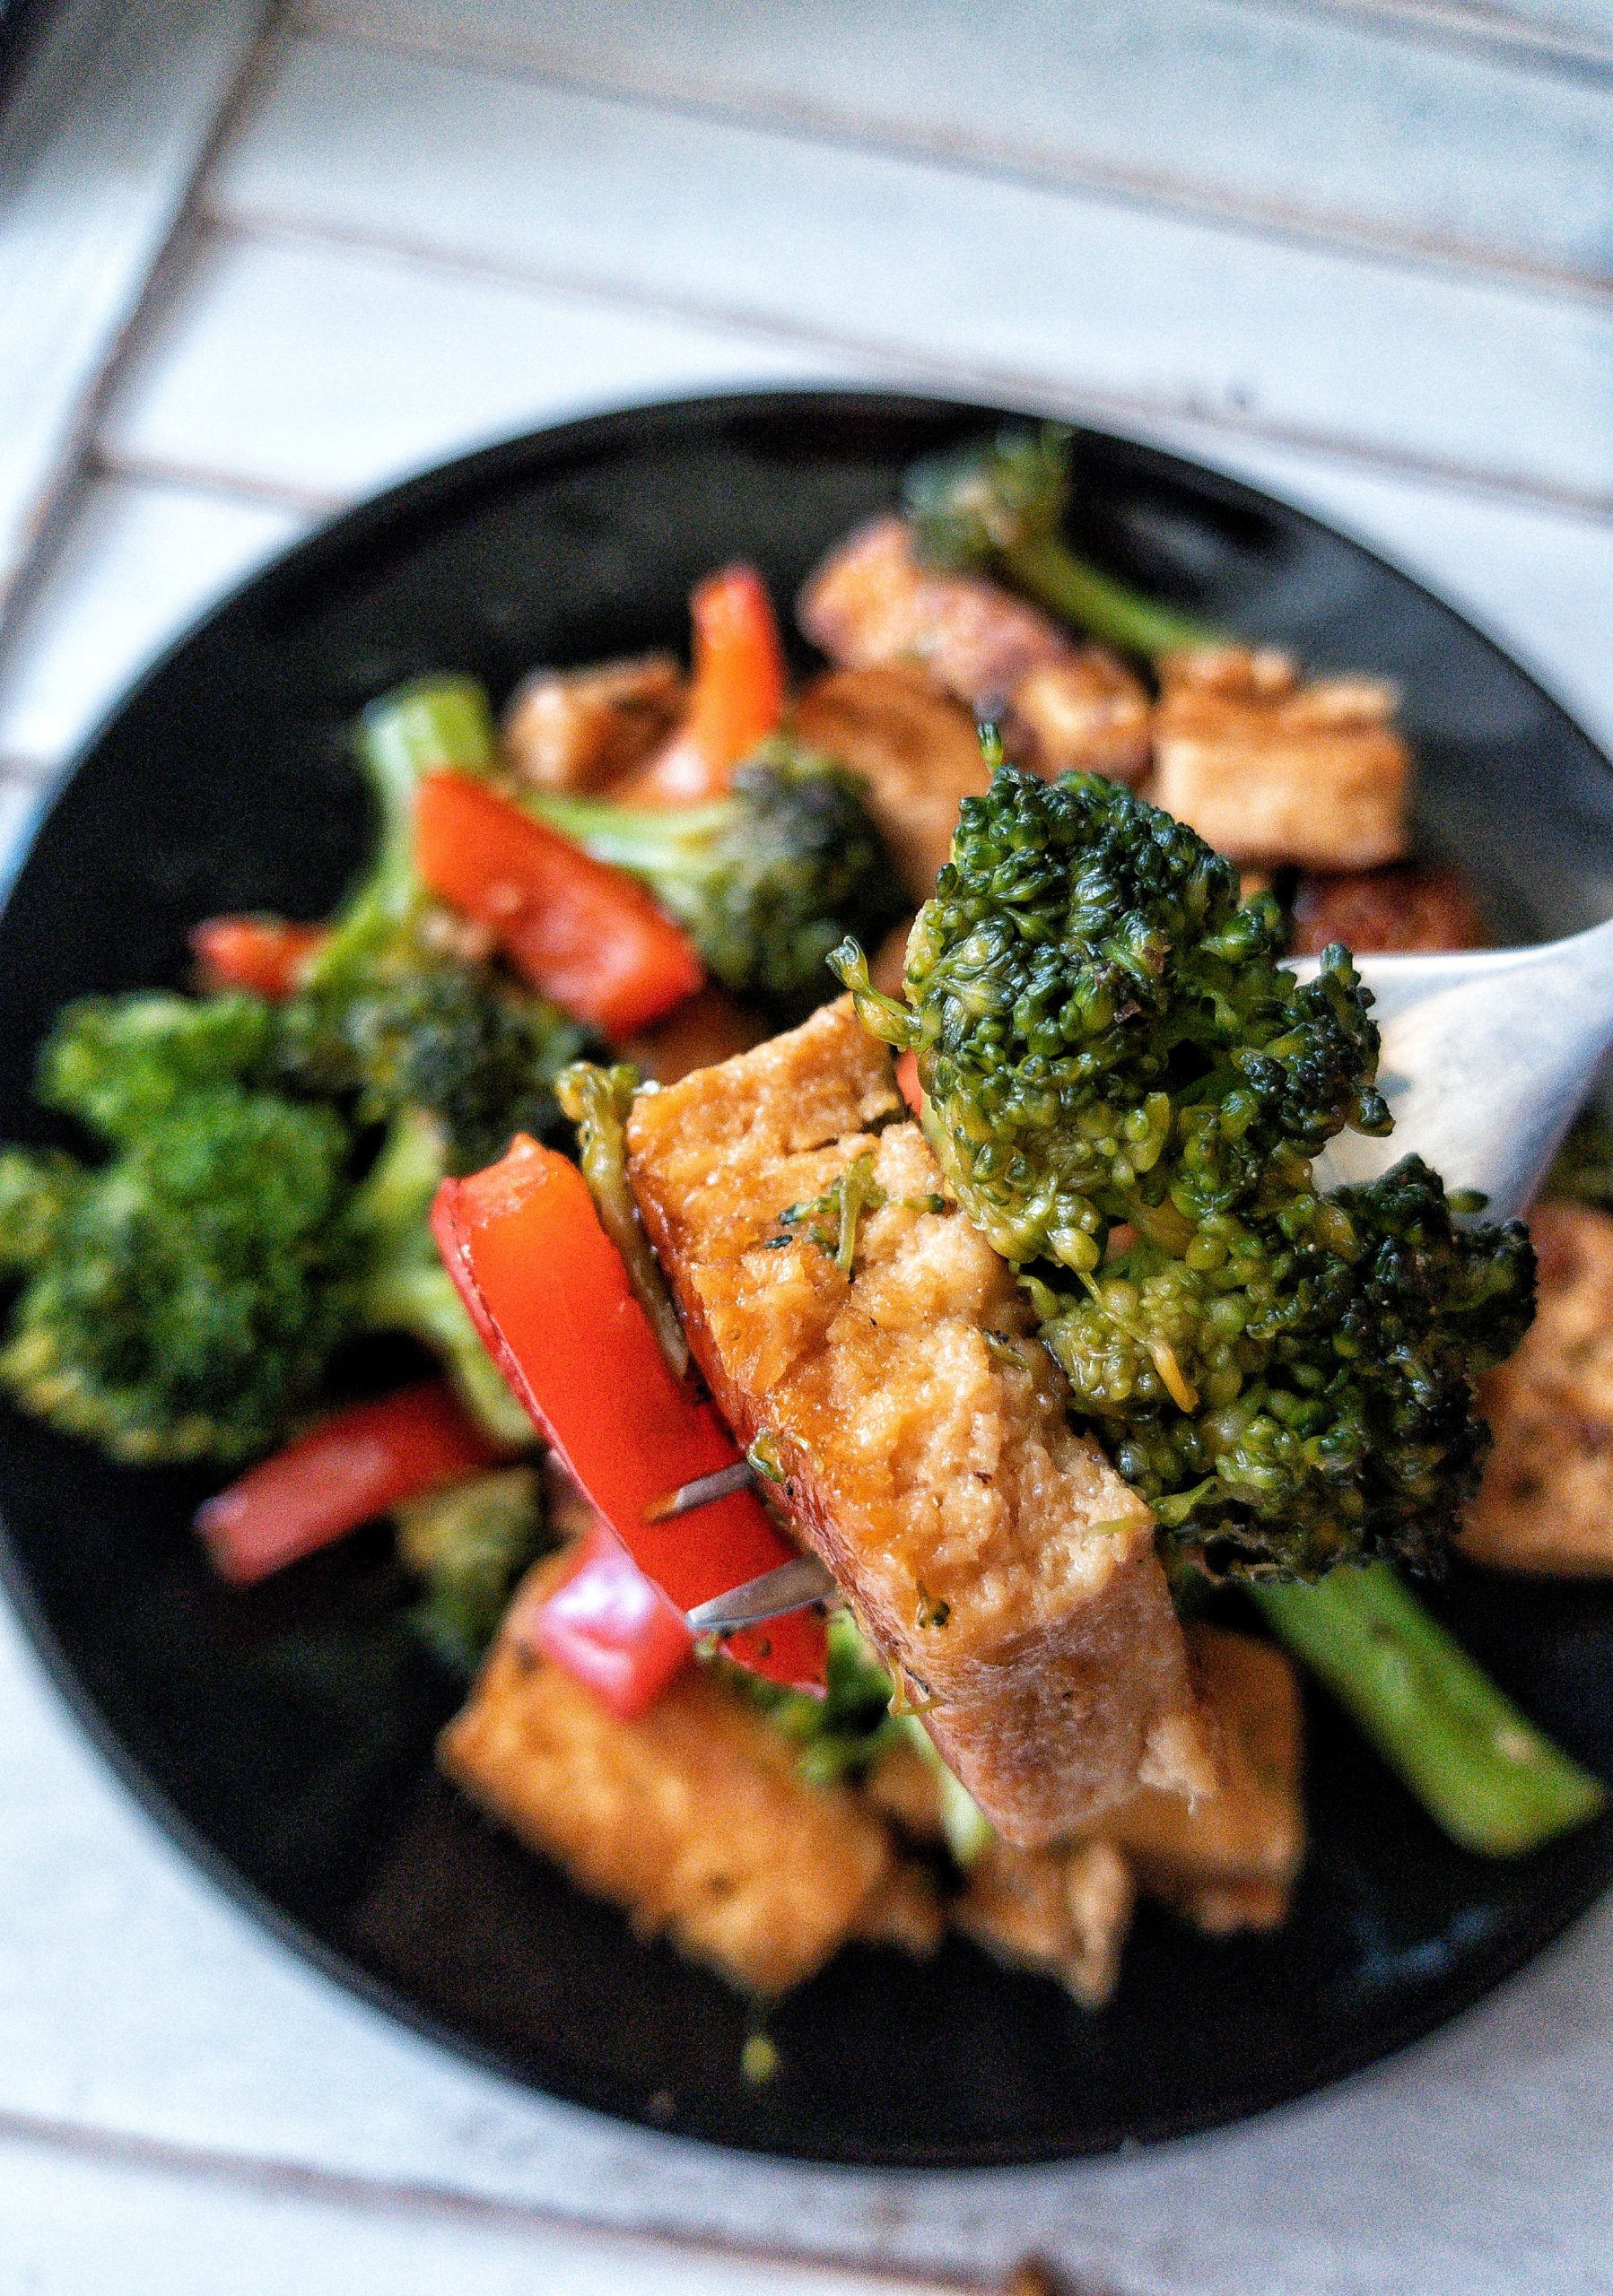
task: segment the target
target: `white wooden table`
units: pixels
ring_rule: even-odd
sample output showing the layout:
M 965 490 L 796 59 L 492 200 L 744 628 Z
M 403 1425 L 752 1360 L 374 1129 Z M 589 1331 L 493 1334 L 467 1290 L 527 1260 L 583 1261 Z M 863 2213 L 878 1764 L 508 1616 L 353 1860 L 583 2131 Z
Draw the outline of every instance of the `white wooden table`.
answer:
M 763 378 L 906 378 L 1110 420 L 1266 482 L 1338 518 L 1466 604 L 1613 742 L 1613 0 L 551 0 L 68 1 L 0 126 L 0 872 L 65 756 L 135 668 L 206 602 L 324 513 L 414 466 L 568 412 Z M 1511 2296 L 1613 2289 L 1613 1905 L 1454 2028 L 1334 2092 L 1224 2135 L 1068 2170 L 919 2178 L 791 2170 L 627 2131 L 471 2070 L 336 1992 L 225 1903 L 130 1805 L 79 1737 L 8 1614 L 0 1621 L 0 2296 L 322 2296 L 850 2291 L 983 2284 L 1033 2246 L 1111 2296 Z

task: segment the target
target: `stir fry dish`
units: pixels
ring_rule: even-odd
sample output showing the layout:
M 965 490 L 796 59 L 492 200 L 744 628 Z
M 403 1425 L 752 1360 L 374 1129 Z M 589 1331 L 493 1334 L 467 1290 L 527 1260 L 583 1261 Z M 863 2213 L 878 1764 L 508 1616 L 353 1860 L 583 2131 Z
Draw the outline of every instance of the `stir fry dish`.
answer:
M 1412 1591 L 1457 1552 L 1489 1569 L 1566 1574 L 1613 1571 L 1613 1142 L 1582 1124 L 1530 1223 L 1494 1223 L 1411 1154 L 1369 1184 L 1329 1188 L 1317 1161 L 1340 1133 L 1388 1134 L 1373 1010 L 1351 952 L 1480 946 L 1483 905 L 1459 867 L 1414 851 L 1411 755 L 1385 683 L 1307 667 L 1135 593 L 1069 548 L 1068 436 L 1021 430 L 913 469 L 900 505 L 834 548 L 796 603 L 824 666 L 792 685 L 767 588 L 749 567 L 717 571 L 693 596 L 693 653 L 536 670 L 495 718 L 481 686 L 447 671 L 379 698 L 354 735 L 375 811 L 371 859 L 333 918 L 211 918 L 194 930 L 194 989 L 88 999 L 63 1012 L 39 1060 L 39 1097 L 82 1134 L 79 1152 L 0 1150 L 0 1271 L 13 1291 L 0 1380 L 13 1404 L 127 1465 L 212 1463 L 221 1484 L 195 1526 L 216 1570 L 246 1587 L 388 1517 L 429 1647 L 465 1687 L 439 1752 L 447 1776 L 530 1848 L 763 2003 L 805 1981 L 853 1939 L 925 1955 L 952 1929 L 1096 2008 L 1113 1991 L 1139 1892 L 1211 1938 L 1282 1924 L 1306 1857 L 1301 1668 L 1316 1675 L 1440 1828 L 1476 1857 L 1523 1857 L 1603 1810 L 1607 1792 L 1519 1713 Z M 414 1343 L 416 1373 L 379 1396 L 361 1370 L 374 1335 Z M 776 1571 L 792 1591 L 721 1610 Z

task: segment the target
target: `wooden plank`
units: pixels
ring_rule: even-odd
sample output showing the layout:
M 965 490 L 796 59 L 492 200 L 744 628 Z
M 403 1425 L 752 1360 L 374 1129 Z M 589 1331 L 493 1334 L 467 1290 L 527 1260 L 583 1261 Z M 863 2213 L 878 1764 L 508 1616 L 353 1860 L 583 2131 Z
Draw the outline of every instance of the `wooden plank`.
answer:
M 733 117 L 861 140 L 1057 182 L 1124 187 L 1147 197 L 1330 235 L 1438 251 L 1453 258 L 1605 283 L 1613 280 L 1605 157 L 1613 135 L 1613 77 L 1569 69 L 1530 26 L 1480 22 L 1469 12 L 1251 5 L 1245 0 L 1176 0 L 1139 9 L 1132 0 L 1007 0 L 987 11 L 945 0 L 904 0 L 899 11 L 871 11 L 855 0 L 807 0 L 766 13 L 737 5 L 693 11 L 678 0 L 315 0 L 314 17 L 327 26 L 613 91 L 702 104 Z
M 0 604 L 64 483 L 105 370 L 135 311 L 153 265 L 172 231 L 217 117 L 265 12 L 262 0 L 74 0 L 43 25 L 0 123 L 0 179 L 8 188 L 0 216 L 0 324 L 11 330 L 0 359 Z
M 1097 197 L 321 39 L 292 44 L 215 174 L 208 196 L 220 216 L 409 248 L 537 283 L 576 284 L 755 328 L 843 355 L 904 360 L 1009 396 L 1094 400 L 1156 417 L 1205 416 L 1269 435 L 1333 443 L 1575 499 L 1613 501 L 1613 306 L 1322 249 Z
M 203 250 L 113 401 L 100 431 L 101 452 L 120 468 L 170 470 L 281 492 L 304 508 L 326 507 L 485 439 L 607 405 L 745 384 L 833 378 L 868 373 L 871 362 L 824 348 L 800 349 L 749 332 L 339 245 L 216 239 Z
M 279 506 L 197 490 L 103 478 L 92 483 L 12 632 L 0 674 L 0 756 L 15 766 L 47 770 L 83 741 L 118 692 L 168 640 L 224 591 L 301 532 L 306 519 Z
M 1550 1954 L 1454 2028 L 1328 2095 L 1205 2142 L 1067 2169 L 911 2177 L 811 2170 L 684 2146 L 548 2102 L 453 2059 L 338 1992 L 220 1897 L 115 1785 L 40 1681 L 8 1612 L 0 1618 L 0 2112 L 264 2162 L 283 2191 L 297 2169 L 373 2182 L 379 2203 L 442 2209 L 452 2198 L 850 2258 L 893 2270 L 993 2274 L 1033 2246 L 1096 2288 L 1170 2296 L 1366 2296 L 1410 2288 L 1429 2296 L 1584 2296 L 1606 2260 L 1605 2131 L 1613 2117 L 1613 1902 L 1600 1908 Z M 1078 2015 L 1050 1996 L 1050 2015 Z
M 206 2158 L 0 2134 L 0 2221 L 6 2229 L 0 2285 L 36 2296 L 345 2296 L 384 2289 L 389 2296 L 945 2296 L 939 2283 L 844 2270 L 606 2235 L 522 2213 L 406 2201 L 336 2179 L 290 2177 Z

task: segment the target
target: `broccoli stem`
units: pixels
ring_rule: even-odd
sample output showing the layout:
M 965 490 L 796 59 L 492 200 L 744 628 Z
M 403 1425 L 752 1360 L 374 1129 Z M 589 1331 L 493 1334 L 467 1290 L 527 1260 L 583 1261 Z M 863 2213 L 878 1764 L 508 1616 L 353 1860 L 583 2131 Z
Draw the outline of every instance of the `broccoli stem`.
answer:
M 1210 625 L 1152 601 L 1077 556 L 1058 536 L 1026 536 L 1003 551 L 1003 564 L 1013 583 L 1060 619 L 1072 622 L 1094 639 L 1133 655 L 1152 657 L 1173 650 L 1225 644 L 1225 634 Z
M 354 737 L 357 753 L 379 816 L 371 862 L 338 912 L 330 939 L 310 968 L 308 978 L 316 987 L 338 973 L 352 949 L 364 944 L 373 930 L 409 921 L 423 897 L 414 864 L 414 812 L 416 793 L 423 775 L 443 769 L 484 775 L 497 762 L 497 740 L 484 690 L 472 678 L 435 676 L 416 680 L 380 698 L 363 712 Z
M 523 799 L 529 810 L 601 861 L 676 889 L 676 880 L 684 873 L 695 871 L 731 819 L 732 802 L 722 798 L 704 804 L 664 808 L 633 807 L 599 799 L 545 794 Z
M 1314 1584 L 1256 1585 L 1250 1592 L 1279 1639 L 1324 1682 L 1435 1822 L 1460 1846 L 1486 1857 L 1522 1855 L 1599 1814 L 1608 1805 L 1608 1790 L 1539 1733 L 1423 1607 L 1387 1564 L 1336 1570 Z
M 555 1093 L 562 1110 L 577 1127 L 580 1167 L 605 1231 L 623 1259 L 632 1287 L 649 1319 L 662 1352 L 676 1378 L 686 1378 L 691 1365 L 688 1343 L 658 1262 L 642 1228 L 627 1175 L 625 1124 L 639 1082 L 638 1071 L 624 1063 L 608 1069 L 589 1062 L 574 1062 L 555 1079 Z

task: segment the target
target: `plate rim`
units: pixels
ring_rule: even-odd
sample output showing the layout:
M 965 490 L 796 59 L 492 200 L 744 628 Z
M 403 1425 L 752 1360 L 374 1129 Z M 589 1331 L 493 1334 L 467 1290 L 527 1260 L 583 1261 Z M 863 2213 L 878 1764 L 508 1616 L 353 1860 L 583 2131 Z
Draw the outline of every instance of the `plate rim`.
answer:
M 780 2163 L 922 2174 L 1052 2166 L 1237 2127 L 1371 2073 L 1462 2016 L 1577 1925 L 1613 1884 L 1588 1874 L 1564 1887 L 1549 1910 L 1530 1915 L 1497 1957 L 1462 1964 L 1377 2028 L 1368 2050 L 1345 2041 L 1289 2080 L 1091 2141 L 982 2137 L 964 2144 L 760 2140 L 623 2100 L 610 2079 L 568 2064 L 545 2066 L 542 2080 L 322 1935 L 276 1901 L 205 1833 L 127 1744 L 57 1636 L 2 1513 L 0 1517 L 0 1585 L 47 1678 L 87 1741 L 139 1809 L 223 1898 L 352 1997 L 522 2093 L 557 2100 L 665 2140 Z M 220 617 L 277 584 L 293 585 L 352 544 L 539 460 L 575 460 L 644 424 L 672 435 L 737 418 L 777 418 L 796 411 L 997 423 L 1049 420 L 1045 413 L 930 392 L 827 383 L 696 393 L 620 404 L 500 438 L 411 472 L 322 519 L 208 602 L 113 696 L 36 802 L 0 879 L 0 918 L 22 881 L 41 832 L 120 720 Z M 1536 673 L 1481 622 L 1348 526 L 1188 454 L 1102 424 L 1071 419 L 1069 428 L 1234 509 L 1258 511 L 1346 544 L 1351 551 L 1455 620 L 1584 745 L 1612 781 L 1613 758 Z

